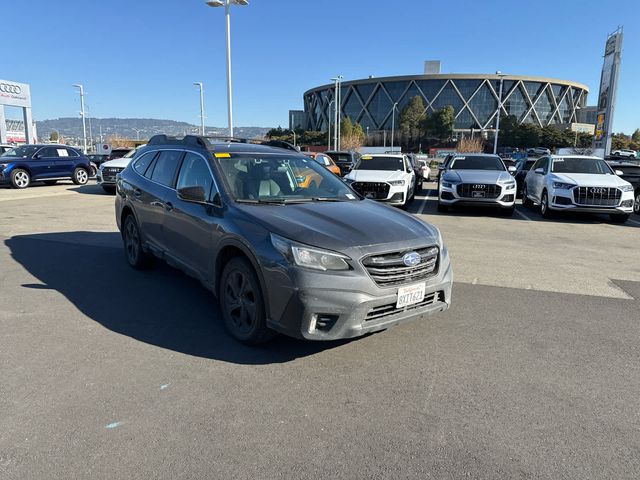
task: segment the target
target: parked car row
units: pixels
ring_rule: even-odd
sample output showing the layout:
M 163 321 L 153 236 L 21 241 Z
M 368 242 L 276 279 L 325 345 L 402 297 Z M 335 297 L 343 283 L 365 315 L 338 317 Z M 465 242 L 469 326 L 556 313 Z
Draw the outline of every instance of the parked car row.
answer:
M 229 142 L 212 144 L 204 137 L 187 136 L 180 140 L 161 135 L 151 138 L 117 177 L 115 211 L 128 263 L 135 268 L 146 268 L 158 257 L 194 276 L 217 295 L 225 325 L 231 336 L 247 344 L 263 343 L 277 332 L 300 338 L 322 340 L 356 337 L 449 308 L 451 301 L 452 271 L 447 249 L 437 228 L 421 220 L 370 198 L 384 199 L 370 184 L 392 181 L 404 201 L 415 187 L 415 174 L 404 155 L 364 155 L 350 170 L 350 185 L 327 170 L 326 165 L 299 152 L 269 146 Z M 366 185 L 362 189 L 352 188 L 358 181 Z

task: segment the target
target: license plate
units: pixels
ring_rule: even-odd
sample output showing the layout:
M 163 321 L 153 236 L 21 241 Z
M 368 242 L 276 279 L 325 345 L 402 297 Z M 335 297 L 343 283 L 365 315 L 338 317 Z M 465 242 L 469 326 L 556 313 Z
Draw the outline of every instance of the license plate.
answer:
M 472 191 L 472 197 L 477 198 L 484 198 L 485 196 L 485 192 L 483 191 Z
M 376 197 L 376 196 L 375 192 L 365 192 L 364 194 L 365 198 L 371 199 L 375 199 Z
M 424 300 L 425 294 L 426 285 L 424 282 L 419 284 L 402 287 L 398 288 L 398 294 L 397 299 L 396 308 L 401 308 L 418 303 Z

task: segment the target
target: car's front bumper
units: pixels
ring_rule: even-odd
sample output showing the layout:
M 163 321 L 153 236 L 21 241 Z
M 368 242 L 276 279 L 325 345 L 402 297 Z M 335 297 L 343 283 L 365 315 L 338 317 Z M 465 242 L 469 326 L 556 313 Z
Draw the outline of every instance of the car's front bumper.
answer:
M 96 180 L 99 185 L 106 186 L 115 187 L 116 183 L 116 178 L 117 174 L 112 175 L 110 174 L 105 174 L 102 170 L 98 169 L 96 173 Z
M 457 184 L 453 184 L 452 187 L 445 187 L 442 181 L 440 183 L 439 202 L 444 205 L 452 206 L 456 205 L 463 206 L 491 206 L 505 208 L 512 208 L 515 204 L 516 193 L 517 187 L 507 189 L 501 184 L 501 191 L 499 196 L 495 198 L 484 198 L 464 197 L 459 195 L 457 189 Z
M 634 191 L 622 192 L 619 204 L 611 206 L 591 205 L 584 205 L 575 203 L 571 190 L 558 189 L 551 191 L 550 198 L 549 208 L 556 211 L 566 211 L 590 213 L 617 214 L 628 214 L 633 213 L 634 195 Z
M 342 275 L 338 273 L 316 272 L 292 267 L 288 273 L 267 272 L 265 280 L 267 292 L 270 298 L 270 319 L 267 324 L 272 328 L 291 336 L 313 340 L 331 340 L 356 337 L 372 332 L 383 330 L 397 324 L 448 309 L 450 305 L 453 276 L 447 249 L 442 247 L 437 275 L 421 280 L 386 288 L 378 287 L 366 273 L 359 275 Z M 417 305 L 395 309 L 399 287 L 421 283 L 425 282 L 425 301 Z M 330 328 L 322 328 L 322 323 L 329 319 Z

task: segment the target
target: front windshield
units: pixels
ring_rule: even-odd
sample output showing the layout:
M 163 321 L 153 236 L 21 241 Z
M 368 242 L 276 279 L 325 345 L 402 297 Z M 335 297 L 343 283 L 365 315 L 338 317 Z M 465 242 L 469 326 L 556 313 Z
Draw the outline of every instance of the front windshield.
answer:
M 33 155 L 40 147 L 34 146 L 22 146 L 20 147 L 16 147 L 9 150 L 0 156 L 4 157 L 28 157 Z
M 237 201 L 253 203 L 294 203 L 312 201 L 339 201 L 356 200 L 356 194 L 341 180 L 310 158 L 297 155 L 267 154 L 235 154 L 218 154 L 216 159 L 220 166 L 231 194 Z
M 450 169 L 457 170 L 477 170 L 504 171 L 505 169 L 503 162 L 498 156 L 480 156 L 466 155 L 468 156 L 455 157 L 451 164 Z
M 363 156 L 355 168 L 355 170 L 366 170 L 389 171 L 404 171 L 404 163 L 403 158 L 399 157 L 373 156 Z
M 572 173 L 595 174 L 611 174 L 613 173 L 611 169 L 605 161 L 601 159 L 585 158 L 562 158 L 553 160 L 551 171 L 555 173 Z

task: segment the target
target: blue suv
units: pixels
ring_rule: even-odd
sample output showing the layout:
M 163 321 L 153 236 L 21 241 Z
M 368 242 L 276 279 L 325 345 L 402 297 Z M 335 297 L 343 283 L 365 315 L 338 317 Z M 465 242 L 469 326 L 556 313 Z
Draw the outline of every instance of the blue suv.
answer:
M 89 159 L 77 150 L 65 145 L 48 145 L 26 145 L 14 148 L 0 155 L 0 184 L 9 183 L 15 188 L 27 188 L 33 181 L 42 181 L 48 185 L 53 185 L 59 180 L 72 180 L 77 186 L 86 184 L 90 176 L 92 169 Z

